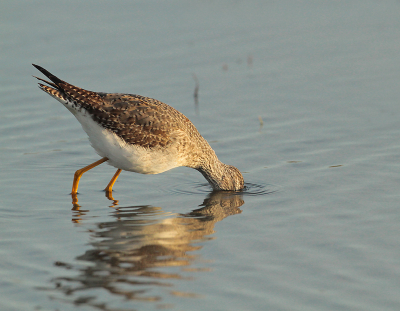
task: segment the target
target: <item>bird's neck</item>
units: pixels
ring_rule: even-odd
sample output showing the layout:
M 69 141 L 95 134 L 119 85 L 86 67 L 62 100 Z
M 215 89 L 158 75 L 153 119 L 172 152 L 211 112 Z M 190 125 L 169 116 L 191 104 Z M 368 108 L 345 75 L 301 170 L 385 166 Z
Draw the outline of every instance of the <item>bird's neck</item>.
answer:
M 228 190 L 233 191 L 242 190 L 244 186 L 244 183 L 242 175 L 238 169 L 232 166 L 222 163 L 216 156 L 212 156 L 198 168 L 197 168 L 207 180 L 210 184 L 214 190 Z

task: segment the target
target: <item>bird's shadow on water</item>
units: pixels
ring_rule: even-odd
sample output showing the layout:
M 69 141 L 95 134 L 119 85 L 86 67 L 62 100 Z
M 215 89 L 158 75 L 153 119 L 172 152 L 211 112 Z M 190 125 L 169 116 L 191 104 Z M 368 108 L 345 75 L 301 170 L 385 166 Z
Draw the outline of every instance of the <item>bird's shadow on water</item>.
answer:
M 240 207 L 244 204 L 243 195 L 237 193 L 221 192 L 214 192 L 207 195 L 202 204 L 188 213 L 172 213 L 164 211 L 162 207 L 145 205 L 139 206 L 117 206 L 111 210 L 108 220 L 88 225 L 89 229 L 82 232 L 89 233 L 87 250 L 76 257 L 73 263 L 64 262 L 61 258 L 54 262 L 55 266 L 69 270 L 62 275 L 55 277 L 50 281 L 52 285 L 41 289 L 51 292 L 50 298 L 78 306 L 90 306 L 102 310 L 113 310 L 112 301 L 119 301 L 117 305 L 132 306 L 132 302 L 146 301 L 156 303 L 161 308 L 164 295 L 178 297 L 201 297 L 199 293 L 177 289 L 179 281 L 191 282 L 196 273 L 210 271 L 209 262 L 202 257 L 200 250 L 211 240 L 215 224 L 229 216 L 242 213 Z M 79 224 L 80 229 L 85 228 L 85 216 L 90 212 L 76 208 L 73 212 L 73 221 Z
M 254 186 L 248 186 L 248 190 L 241 192 L 208 192 L 202 204 L 188 213 L 173 213 L 164 211 L 162 207 L 146 205 L 136 206 L 120 206 L 111 194 L 106 194 L 113 203 L 114 207 L 109 214 L 109 220 L 85 225 L 86 216 L 91 212 L 80 208 L 76 199 L 72 215 L 73 223 L 79 223 L 79 229 L 87 227 L 83 232 L 89 235 L 86 251 L 75 257 L 74 263 L 67 263 L 61 258 L 54 262 L 55 266 L 68 270 L 50 281 L 51 285 L 40 289 L 50 291 L 50 298 L 78 306 L 88 306 L 103 310 L 112 310 L 116 300 L 119 307 L 122 306 L 132 307 L 132 303 L 145 302 L 154 302 L 157 308 L 162 308 L 166 296 L 195 298 L 201 297 L 201 293 L 190 291 L 190 283 L 182 286 L 182 282 L 193 282 L 197 274 L 211 271 L 209 258 L 202 258 L 201 249 L 217 237 L 213 236 L 215 224 L 229 216 L 242 213 L 241 208 L 245 202 L 243 198 L 247 191 L 258 188 Z M 193 191 L 202 193 L 206 186 L 200 185 Z

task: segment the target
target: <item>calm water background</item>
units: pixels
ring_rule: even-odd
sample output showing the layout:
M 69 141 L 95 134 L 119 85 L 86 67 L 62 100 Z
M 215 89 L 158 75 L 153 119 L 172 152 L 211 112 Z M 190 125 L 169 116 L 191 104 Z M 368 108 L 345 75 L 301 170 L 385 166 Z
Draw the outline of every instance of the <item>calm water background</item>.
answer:
M 0 310 L 400 310 L 400 305 L 400 163 L 400 1 L 213 1 L 191 2 L 179 1 L 8 1 L 0 4 L 0 156 Z M 114 188 L 114 201 L 109 201 L 102 192 L 115 170 L 105 164 L 83 175 L 80 185 L 79 211 L 73 211 L 69 194 L 74 171 L 98 159 L 79 124 L 64 107 L 38 89 L 32 75 L 41 75 L 30 64 L 39 64 L 68 82 L 90 90 L 134 93 L 156 98 L 171 105 L 189 117 L 216 151 L 222 161 L 236 166 L 243 171 L 250 190 L 242 195 L 211 194 L 202 176 L 194 170 L 179 168 L 154 177 L 123 172 Z M 199 80 L 199 103 L 196 109 L 193 96 L 195 84 L 193 73 Z

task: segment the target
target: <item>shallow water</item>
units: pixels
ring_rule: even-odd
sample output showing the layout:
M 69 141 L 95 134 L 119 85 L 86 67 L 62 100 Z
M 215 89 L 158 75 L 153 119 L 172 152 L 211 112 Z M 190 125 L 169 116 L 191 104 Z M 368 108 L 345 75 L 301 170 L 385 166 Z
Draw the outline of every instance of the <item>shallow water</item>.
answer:
M 399 2 L 355 1 L 286 1 L 153 2 L 83 2 L 15 1 L 2 4 L 0 23 L 0 66 L 2 74 L 0 112 L 0 181 L 2 197 L 0 207 L 0 310 L 11 310 L 399 310 L 400 264 L 399 159 L 400 37 Z M 33 75 L 40 75 L 30 63 L 39 64 L 66 81 L 90 90 L 134 93 L 155 98 L 173 106 L 190 118 L 223 162 L 237 166 L 244 174 L 248 189 L 243 194 L 213 193 L 200 173 L 187 168 L 178 168 L 162 174 L 149 176 L 123 172 L 114 187 L 113 200 L 109 200 L 102 191 L 115 171 L 111 166 L 102 165 L 83 175 L 79 189 L 79 208 L 74 208 L 69 195 L 73 174 L 78 169 L 98 159 L 79 124 L 65 108 L 37 88 Z M 198 106 L 194 101 L 195 77 L 199 80 Z

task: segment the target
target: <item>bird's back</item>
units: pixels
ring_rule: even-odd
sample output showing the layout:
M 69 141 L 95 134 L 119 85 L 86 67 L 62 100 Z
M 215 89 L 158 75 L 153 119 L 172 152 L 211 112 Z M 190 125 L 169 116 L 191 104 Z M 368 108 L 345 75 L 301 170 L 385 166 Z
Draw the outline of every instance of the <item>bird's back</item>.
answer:
M 162 102 L 148 97 L 131 94 L 95 92 L 86 90 L 75 86 L 64 81 L 55 76 L 40 66 L 33 65 L 49 78 L 52 82 L 37 78 L 49 85 L 39 84 L 41 89 L 61 102 L 76 116 L 89 136 L 87 122 L 83 121 L 82 114 L 87 115 L 99 126 L 115 134 L 127 144 L 152 149 L 158 149 L 173 148 L 188 161 L 182 161 L 187 166 L 196 167 L 199 158 L 207 150 L 213 154 L 215 154 L 207 142 L 200 134 L 188 118 L 172 107 Z M 99 152 L 94 144 L 95 149 Z

